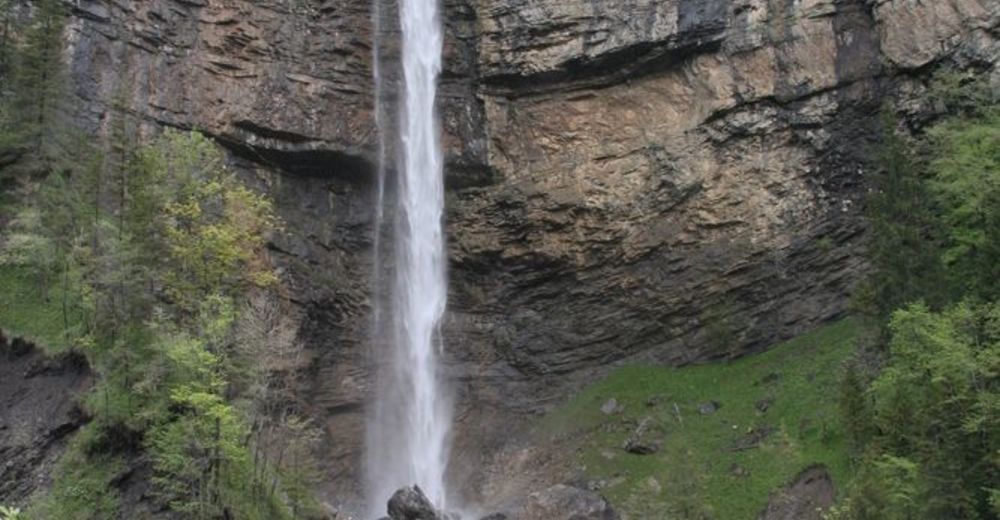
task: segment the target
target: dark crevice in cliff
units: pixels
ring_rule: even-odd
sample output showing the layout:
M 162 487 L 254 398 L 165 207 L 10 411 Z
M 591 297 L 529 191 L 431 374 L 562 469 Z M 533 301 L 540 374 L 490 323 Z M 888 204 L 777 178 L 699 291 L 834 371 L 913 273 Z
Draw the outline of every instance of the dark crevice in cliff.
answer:
M 712 112 L 699 124 L 707 125 L 721 121 L 734 114 L 749 110 L 757 110 L 768 107 L 790 110 L 801 103 L 829 94 L 839 92 L 855 85 L 880 79 L 879 77 L 867 77 L 836 84 L 825 88 L 820 88 L 795 96 L 788 97 L 777 95 L 772 95 L 746 100 L 741 100 L 737 105 L 722 108 Z M 793 128 L 819 128 L 825 125 L 827 121 L 820 121 L 794 120 L 790 119 L 786 122 Z M 734 138 L 739 138 L 743 135 L 730 135 L 724 140 L 717 142 L 722 143 Z
M 316 139 L 297 133 L 263 127 L 248 120 L 240 120 L 233 123 L 234 127 L 244 130 L 260 137 L 284 141 L 290 143 L 297 143 L 315 142 Z
M 342 151 L 320 148 L 289 150 L 255 146 L 245 141 L 223 136 L 215 136 L 218 142 L 240 158 L 291 174 L 310 177 L 332 178 L 352 183 L 365 184 L 372 182 L 374 167 L 369 159 Z
M 324 409 L 331 415 L 335 415 L 358 413 L 362 411 L 364 407 L 364 404 L 359 402 L 349 402 L 351 403 L 346 403 L 328 406 Z
M 241 136 L 215 134 L 202 129 L 197 129 L 212 138 L 236 156 L 247 161 L 291 174 L 309 177 L 332 178 L 358 184 L 370 184 L 373 180 L 375 167 L 370 159 L 359 153 L 353 154 L 346 151 L 324 148 L 325 143 L 299 134 L 260 127 L 249 121 L 239 121 L 233 126 L 246 134 Z M 186 131 L 195 129 L 185 125 L 181 125 L 132 110 L 126 110 L 126 115 L 163 127 Z M 103 110 L 111 111 L 110 107 L 102 103 Z M 258 146 L 255 142 L 267 144 Z
M 722 48 L 721 30 L 694 34 L 685 34 L 684 42 L 645 42 L 607 53 L 595 58 L 580 58 L 566 62 L 561 69 L 528 75 L 518 74 L 499 74 L 482 78 L 482 89 L 488 94 L 516 98 L 548 94 L 554 92 L 568 92 L 581 89 L 609 87 L 635 79 L 656 74 L 668 70 L 698 54 L 717 52 Z

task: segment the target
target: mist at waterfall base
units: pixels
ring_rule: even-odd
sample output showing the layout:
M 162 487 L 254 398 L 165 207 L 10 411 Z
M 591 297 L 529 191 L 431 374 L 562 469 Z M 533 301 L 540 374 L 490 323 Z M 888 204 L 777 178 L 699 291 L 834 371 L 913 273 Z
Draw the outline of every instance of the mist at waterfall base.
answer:
M 443 38 L 437 0 L 401 0 L 399 18 L 402 31 L 402 60 L 404 87 L 399 116 L 399 154 L 392 244 L 393 272 L 386 278 L 392 298 L 383 303 L 376 286 L 373 322 L 373 355 L 377 367 L 375 393 L 368 419 L 366 451 L 366 497 L 368 513 L 373 518 L 384 516 L 386 500 L 400 487 L 418 484 L 438 509 L 448 507 L 445 480 L 451 420 L 451 401 L 439 374 L 441 348 L 440 323 L 445 309 L 447 292 L 446 263 L 442 218 L 444 206 L 443 162 L 435 103 L 438 78 L 441 68 Z M 380 273 L 387 243 L 379 239 L 384 217 L 386 129 L 378 38 L 382 24 L 379 0 L 375 0 L 373 16 L 376 44 L 373 49 L 376 108 L 376 120 L 380 131 L 375 242 L 375 272 Z M 377 273 L 375 286 L 382 283 Z

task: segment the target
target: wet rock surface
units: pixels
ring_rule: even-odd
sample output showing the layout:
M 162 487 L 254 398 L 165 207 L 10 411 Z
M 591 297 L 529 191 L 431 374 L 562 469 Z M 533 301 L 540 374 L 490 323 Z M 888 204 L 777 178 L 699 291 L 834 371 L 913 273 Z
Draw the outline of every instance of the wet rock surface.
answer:
M 482 464 L 511 464 L 501 457 L 523 423 L 622 362 L 680 364 L 743 355 L 843 314 L 852 284 L 863 271 L 861 203 L 865 177 L 864 152 L 877 134 L 879 108 L 887 101 L 908 121 L 923 124 L 938 115 L 926 96 L 931 73 L 942 67 L 963 67 L 1000 82 L 997 70 L 1000 5 L 991 0 L 912 2 L 904 0 L 679 0 L 595 1 L 445 0 L 445 68 L 439 97 L 448 182 L 449 312 L 444 325 L 448 375 L 455 383 L 458 420 L 451 476 L 476 503 L 489 488 L 523 496 L 522 490 L 489 481 Z M 145 135 L 163 126 L 204 129 L 230 149 L 231 164 L 246 180 L 272 194 L 288 231 L 272 239 L 270 249 L 299 308 L 300 336 L 307 346 L 298 396 L 327 431 L 321 460 L 325 493 L 349 500 L 359 494 L 364 401 L 371 387 L 370 327 L 375 145 L 371 49 L 376 39 L 383 44 L 389 102 L 398 90 L 396 2 L 383 0 L 383 30 L 373 33 L 371 0 L 320 1 L 236 0 L 117 2 L 74 1 L 67 56 L 83 127 L 98 132 L 110 125 L 112 100 L 120 94 Z M 561 481 L 548 473 L 523 482 Z M 712 341 L 720 329 L 729 342 Z
M 433 505 L 418 486 L 403 487 L 396 491 L 386 504 L 390 520 L 448 520 L 447 516 L 437 511 Z

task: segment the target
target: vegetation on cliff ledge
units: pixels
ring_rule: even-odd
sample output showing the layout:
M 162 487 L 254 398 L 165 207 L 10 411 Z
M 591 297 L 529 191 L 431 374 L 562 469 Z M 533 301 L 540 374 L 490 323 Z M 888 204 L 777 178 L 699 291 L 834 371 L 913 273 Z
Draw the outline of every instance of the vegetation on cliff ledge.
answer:
M 223 518 L 258 519 L 305 518 L 319 510 L 308 490 L 315 474 L 308 455 L 319 435 L 291 404 L 294 359 L 299 352 L 280 283 L 265 248 L 267 236 L 281 230 L 268 198 L 248 188 L 225 165 L 223 153 L 211 140 L 196 132 L 167 131 L 146 142 L 137 142 L 138 125 L 118 99 L 108 99 L 108 141 L 97 146 L 72 130 L 64 102 L 67 86 L 61 67 L 63 4 L 55 0 L 41 0 L 29 11 L 0 4 L 0 175 L 5 192 L 0 212 L 5 233 L 0 239 L 0 329 L 31 340 L 51 352 L 72 349 L 82 352 L 99 378 L 82 403 L 90 421 L 73 438 L 56 470 L 51 488 L 35 497 L 19 518 L 46 520 L 106 520 L 122 516 L 126 492 L 136 474 L 148 475 L 150 490 L 145 509 L 170 511 L 194 519 Z

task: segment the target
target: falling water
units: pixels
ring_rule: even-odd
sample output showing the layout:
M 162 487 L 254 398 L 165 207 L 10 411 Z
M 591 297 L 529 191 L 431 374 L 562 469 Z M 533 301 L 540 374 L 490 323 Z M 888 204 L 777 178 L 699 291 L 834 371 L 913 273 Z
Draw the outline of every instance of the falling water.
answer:
M 373 298 L 373 330 L 378 331 L 382 329 L 382 314 L 383 308 L 381 295 L 382 283 L 382 235 L 384 223 L 384 208 L 387 146 L 386 139 L 384 90 L 382 72 L 382 58 L 380 37 L 382 30 L 382 11 L 381 0 L 374 0 L 372 13 L 373 39 L 372 53 L 374 93 L 374 119 L 377 132 L 377 149 L 375 219 L 373 230 L 373 253 L 374 251 L 372 288 Z
M 383 514 L 385 500 L 396 488 L 417 483 L 438 507 L 445 508 L 444 474 L 448 455 L 448 436 L 451 420 L 450 402 L 442 388 L 439 372 L 440 337 L 439 328 L 446 304 L 446 285 L 444 239 L 442 225 L 444 200 L 442 155 L 435 107 L 437 82 L 441 67 L 442 39 L 437 0 L 401 0 L 400 11 L 404 89 L 399 117 L 399 159 L 396 192 L 395 275 L 392 282 L 392 347 L 379 370 L 374 409 L 369 426 L 368 445 L 368 501 L 373 513 Z M 381 66 L 375 66 L 377 96 L 382 97 Z M 376 45 L 374 58 L 380 59 Z

